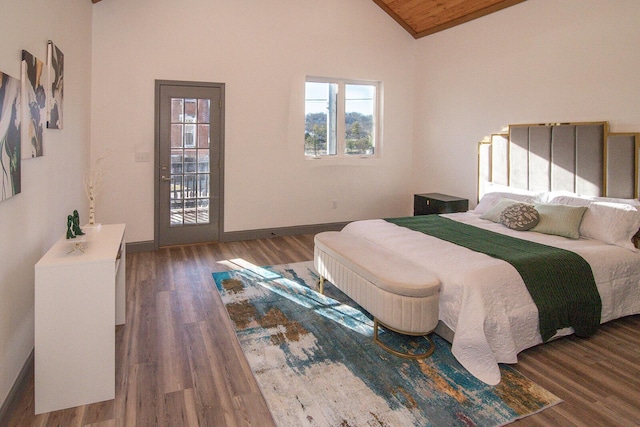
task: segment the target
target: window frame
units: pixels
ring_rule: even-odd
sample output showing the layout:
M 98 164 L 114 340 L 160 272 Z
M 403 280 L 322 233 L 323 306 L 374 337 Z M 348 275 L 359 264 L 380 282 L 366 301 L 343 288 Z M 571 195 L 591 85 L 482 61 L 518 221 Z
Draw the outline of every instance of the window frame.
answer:
M 306 83 L 320 83 L 335 84 L 338 86 L 336 99 L 336 154 L 324 154 L 316 155 L 308 154 L 303 150 L 305 158 L 313 160 L 348 159 L 364 159 L 377 158 L 381 157 L 382 137 L 381 127 L 382 117 L 382 82 L 373 80 L 350 79 L 312 76 L 306 76 L 304 90 L 305 130 L 306 128 L 306 102 L 307 98 L 306 87 Z M 346 148 L 346 125 L 345 121 L 346 97 L 346 85 L 362 85 L 374 87 L 373 118 L 372 136 L 374 149 L 372 154 L 348 154 Z

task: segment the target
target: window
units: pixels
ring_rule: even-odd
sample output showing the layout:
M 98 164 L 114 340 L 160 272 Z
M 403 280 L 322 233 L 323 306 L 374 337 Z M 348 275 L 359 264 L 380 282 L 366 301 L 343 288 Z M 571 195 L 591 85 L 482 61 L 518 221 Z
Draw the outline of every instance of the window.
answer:
M 375 82 L 369 82 L 316 78 L 307 78 L 305 86 L 305 155 L 317 158 L 328 156 L 345 157 L 349 156 L 366 157 L 376 156 L 376 136 L 378 124 L 378 100 L 379 84 Z

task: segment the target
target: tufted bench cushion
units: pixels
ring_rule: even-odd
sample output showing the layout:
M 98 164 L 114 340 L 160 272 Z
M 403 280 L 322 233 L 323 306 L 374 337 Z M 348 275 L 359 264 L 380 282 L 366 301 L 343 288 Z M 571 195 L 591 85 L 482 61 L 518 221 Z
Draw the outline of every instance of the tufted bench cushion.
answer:
M 332 283 L 384 324 L 400 332 L 411 334 L 428 334 L 436 327 L 438 320 L 438 295 L 440 284 L 438 277 L 428 269 L 370 241 L 348 233 L 331 231 L 319 233 L 315 236 L 314 263 L 318 273 Z
M 440 281 L 431 271 L 380 246 L 356 236 L 340 232 L 324 232 L 315 236 L 315 244 L 375 286 L 394 294 L 412 297 L 423 297 L 436 294 L 440 286 Z

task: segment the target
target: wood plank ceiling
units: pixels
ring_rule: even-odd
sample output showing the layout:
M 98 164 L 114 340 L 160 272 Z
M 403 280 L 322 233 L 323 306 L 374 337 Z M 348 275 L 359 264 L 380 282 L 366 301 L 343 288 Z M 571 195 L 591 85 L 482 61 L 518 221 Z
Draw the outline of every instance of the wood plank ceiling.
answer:
M 394 19 L 416 39 L 435 33 L 486 15 L 525 1 L 526 0 L 372 0 Z M 102 0 L 90 0 L 95 4 Z
M 411 34 L 416 39 L 435 33 L 489 14 L 519 3 L 526 0 L 372 0 Z

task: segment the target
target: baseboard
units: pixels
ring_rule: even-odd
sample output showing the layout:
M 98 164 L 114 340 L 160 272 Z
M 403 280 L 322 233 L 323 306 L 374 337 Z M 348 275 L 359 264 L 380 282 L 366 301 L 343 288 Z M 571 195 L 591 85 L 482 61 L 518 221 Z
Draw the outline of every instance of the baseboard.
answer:
M 154 241 L 143 241 L 141 242 L 130 242 L 126 243 L 126 249 L 127 253 L 143 252 L 152 251 L 157 249 Z
M 250 240 L 266 238 L 271 238 L 281 236 L 308 234 L 314 234 L 325 231 L 334 231 L 341 230 L 349 222 L 341 222 L 337 223 L 332 223 L 308 225 L 263 229 L 258 229 L 241 231 L 223 232 L 219 241 L 224 242 Z
M 227 242 L 271 238 L 281 236 L 308 234 L 314 234 L 325 231 L 337 231 L 341 229 L 350 222 L 339 222 L 335 223 L 331 223 L 307 225 L 274 228 L 249 230 L 226 232 L 222 232 L 219 239 L 220 242 Z M 153 251 L 157 250 L 156 242 L 152 240 L 153 241 L 129 242 L 126 245 L 127 253 Z
M 34 362 L 34 350 L 32 349 L 22 368 L 8 394 L 0 409 L 0 426 L 8 425 L 5 419 L 12 408 L 17 402 L 18 397 L 27 385 L 27 381 Z

